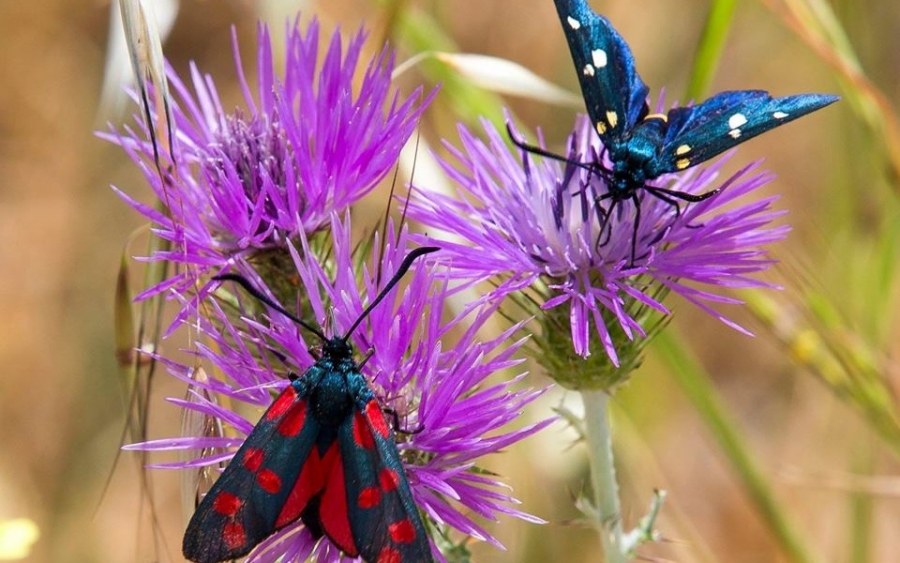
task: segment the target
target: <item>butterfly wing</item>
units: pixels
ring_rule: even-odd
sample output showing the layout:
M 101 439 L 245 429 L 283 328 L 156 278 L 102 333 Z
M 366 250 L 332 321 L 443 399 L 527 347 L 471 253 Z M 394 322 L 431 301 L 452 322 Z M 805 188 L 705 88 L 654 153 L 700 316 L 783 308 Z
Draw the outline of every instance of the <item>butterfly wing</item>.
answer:
M 277 530 L 298 519 L 311 498 L 324 487 L 326 475 L 330 474 L 329 459 L 320 458 L 316 444 L 321 427 L 313 416 L 308 416 L 308 387 L 303 379 L 310 375 L 309 371 L 284 390 L 264 414 L 195 512 L 186 530 L 183 542 L 183 552 L 186 558 L 197 563 L 214 563 L 234 559 L 249 553 L 257 544 Z
M 358 389 L 354 412 L 338 429 L 338 442 L 342 467 L 336 466 L 322 499 L 319 514 L 326 534 L 348 554 L 358 555 L 368 562 L 422 563 L 432 562 L 433 558 L 425 529 L 412 495 L 396 446 L 394 435 L 387 423 L 378 402 L 359 373 L 351 374 Z M 352 544 L 356 551 L 346 548 Z
M 655 165 L 654 176 L 685 169 L 709 159 L 753 137 L 824 107 L 838 100 L 838 96 L 815 94 L 805 94 L 776 98 L 763 90 L 723 91 L 699 105 L 673 109 L 668 114 L 668 126 L 661 151 Z
M 594 13 L 585 0 L 554 0 L 571 52 L 589 116 L 605 145 L 615 147 L 648 111 L 647 98 L 649 90 L 637 73 L 633 56 L 628 45 L 606 18 Z

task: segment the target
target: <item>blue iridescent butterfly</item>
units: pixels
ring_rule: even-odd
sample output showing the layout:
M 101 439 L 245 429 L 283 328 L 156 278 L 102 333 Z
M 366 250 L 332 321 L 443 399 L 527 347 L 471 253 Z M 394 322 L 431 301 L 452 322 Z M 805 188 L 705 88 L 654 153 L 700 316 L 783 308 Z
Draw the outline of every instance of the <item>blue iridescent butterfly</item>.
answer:
M 703 162 L 751 138 L 837 101 L 837 95 L 805 94 L 776 98 L 761 90 L 728 91 L 717 94 L 699 105 L 672 109 L 666 114 L 651 114 L 647 99 L 649 90 L 638 75 L 630 48 L 606 18 L 593 12 L 585 0 L 554 0 L 571 52 L 590 119 L 604 146 L 610 165 L 604 165 L 602 157 L 591 163 L 580 163 L 603 178 L 608 192 L 596 196 L 598 209 L 601 201 L 610 200 L 609 209 L 601 210 L 601 236 L 616 206 L 626 200 L 632 201 L 636 210 L 632 240 L 632 264 L 640 218 L 639 191 L 643 191 L 673 206 L 677 217 L 680 212 L 678 201 L 697 202 L 715 195 L 718 190 L 700 194 L 690 194 L 647 184 L 661 175 L 681 171 Z M 513 139 L 520 148 L 554 158 L 560 157 Z

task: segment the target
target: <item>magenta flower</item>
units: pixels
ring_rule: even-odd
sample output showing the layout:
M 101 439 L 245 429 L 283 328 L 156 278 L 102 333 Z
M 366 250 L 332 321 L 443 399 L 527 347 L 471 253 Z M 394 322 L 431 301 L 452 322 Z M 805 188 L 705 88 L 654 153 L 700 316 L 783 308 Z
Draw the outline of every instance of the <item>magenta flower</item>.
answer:
M 741 199 L 767 182 L 772 175 L 752 172 L 756 165 L 746 167 L 721 184 L 715 184 L 723 159 L 704 169 L 695 168 L 655 180 L 652 184 L 695 195 L 721 187 L 721 193 L 702 202 L 681 206 L 678 214 L 672 205 L 640 191 L 641 215 L 632 262 L 632 239 L 635 213 L 630 201 L 619 205 L 601 234 L 602 215 L 591 195 L 607 193 L 603 178 L 581 167 L 512 150 L 503 135 L 485 121 L 486 142 L 460 126 L 461 150 L 448 147 L 457 163 L 442 161 L 443 168 L 459 187 L 459 198 L 422 188 L 414 189 L 410 209 L 411 217 L 462 242 L 428 240 L 443 247 L 457 275 L 476 281 L 503 279 L 492 295 L 498 298 L 536 284 L 546 289 L 543 310 L 568 305 L 573 352 L 584 358 L 590 354 L 591 326 L 613 364 L 619 361 L 607 318 L 629 339 L 645 335 L 645 329 L 629 312 L 634 303 L 665 313 L 669 311 L 656 296 L 671 290 L 728 324 L 743 331 L 708 303 L 739 303 L 737 299 L 720 294 L 719 289 L 769 286 L 749 275 L 765 269 L 771 262 L 762 246 L 784 238 L 789 228 L 768 225 L 783 213 L 769 210 L 774 197 L 745 201 Z M 601 142 L 586 119 L 581 119 L 569 140 L 568 161 L 589 162 L 603 154 Z
M 518 324 L 489 342 L 481 342 L 476 335 L 496 310 L 489 306 L 448 321 L 441 320 L 448 289 L 422 260 L 406 275 L 407 288 L 396 291 L 375 308 L 350 338 L 357 350 L 373 352 L 363 366 L 363 372 L 383 407 L 393 409 L 402 427 L 417 430 L 398 443 L 414 497 L 426 518 L 442 528 L 448 526 L 470 536 L 500 545 L 464 511 L 495 521 L 502 513 L 535 522 L 539 520 L 513 508 L 517 501 L 506 493 L 500 479 L 476 469 L 479 458 L 513 444 L 547 426 L 548 420 L 515 429 L 505 429 L 541 391 L 514 389 L 524 374 L 485 387 L 485 378 L 498 371 L 516 367 L 522 361 L 514 358 L 523 341 L 508 344 L 509 337 L 520 328 Z M 272 403 L 272 391 L 287 386 L 286 371 L 302 374 L 314 361 L 308 346 L 319 344 L 290 320 L 273 310 L 266 322 L 248 320 L 234 324 L 217 299 L 207 300 L 214 315 L 201 323 L 201 332 L 211 345 L 198 345 L 196 353 L 211 373 L 222 374 L 198 381 L 191 366 L 165 361 L 172 373 L 192 386 L 191 400 L 169 399 L 177 406 L 235 428 L 241 436 L 250 433 L 256 419 L 245 419 L 223 404 L 246 404 L 264 409 Z M 373 254 L 376 271 L 365 269 L 360 277 L 353 255 L 349 224 L 333 219 L 334 252 L 327 264 L 313 256 L 302 233 L 299 239 L 301 247 L 292 253 L 309 309 L 304 316 L 322 321 L 333 317 L 333 333 L 344 334 L 409 252 L 410 238 L 404 233 L 396 240 L 389 240 L 380 262 L 377 240 Z M 249 556 L 252 562 L 301 561 L 312 555 L 316 561 L 337 561 L 341 556 L 328 539 L 316 540 L 299 520 L 264 540 Z M 157 466 L 192 470 L 226 461 L 244 437 L 187 436 L 134 445 L 129 449 L 158 450 L 222 451 L 227 453 Z M 285 367 L 274 366 L 269 349 L 284 357 Z M 214 393 L 231 399 L 220 404 L 205 398 Z M 450 332 L 456 333 L 452 345 L 447 339 Z
M 147 290 L 143 298 L 171 287 L 187 288 L 202 274 L 217 273 L 235 261 L 246 260 L 263 250 L 286 249 L 287 243 L 326 226 L 332 212 L 340 212 L 369 192 L 393 166 L 427 102 L 418 89 L 403 101 L 390 85 L 394 57 L 387 49 L 366 64 L 361 81 L 354 81 L 365 37 L 360 31 L 344 47 L 340 33 L 335 32 L 320 61 L 318 24 L 314 19 L 304 35 L 296 22 L 287 28 L 285 66 L 277 73 L 267 28 L 261 25 L 258 31 L 258 91 L 254 97 L 239 58 L 236 38 L 233 48 L 246 106 L 226 113 L 211 77 L 191 67 L 191 88 L 170 70 L 169 77 L 176 99 L 174 118 L 177 135 L 172 167 L 163 184 L 152 162 L 153 152 L 146 130 L 106 133 L 103 137 L 122 146 L 142 170 L 162 207 L 140 203 L 117 189 L 120 196 L 154 223 L 157 235 L 171 242 L 171 249 L 150 257 L 191 266 L 167 281 Z

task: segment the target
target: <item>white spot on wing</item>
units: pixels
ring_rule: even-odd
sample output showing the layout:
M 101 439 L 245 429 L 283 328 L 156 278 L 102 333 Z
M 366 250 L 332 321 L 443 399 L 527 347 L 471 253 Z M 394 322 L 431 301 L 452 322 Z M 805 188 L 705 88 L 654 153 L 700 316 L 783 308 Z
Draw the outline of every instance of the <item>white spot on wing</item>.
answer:
M 591 52 L 593 64 L 597 68 L 603 68 L 607 65 L 608 59 L 607 54 L 604 50 L 600 49 L 596 49 Z
M 777 111 L 773 113 L 773 117 L 777 119 L 782 119 L 788 116 L 788 114 L 784 112 L 778 111 Z
M 740 113 L 736 113 L 730 117 L 728 121 L 728 125 L 730 129 L 737 129 L 747 123 L 747 117 Z
M 606 112 L 607 121 L 610 127 L 615 128 L 617 124 L 618 120 L 618 116 L 617 116 L 616 112 L 610 110 Z
M 576 30 L 580 29 L 581 25 L 581 23 L 576 19 L 570 16 L 567 17 L 567 22 L 570 27 L 574 30 Z
M 595 71 L 593 66 L 589 64 L 586 64 L 583 69 L 583 74 L 586 76 L 593 76 L 595 75 Z
M 739 129 L 731 129 L 728 134 L 733 138 L 735 139 L 739 138 L 741 134 L 741 130 Z

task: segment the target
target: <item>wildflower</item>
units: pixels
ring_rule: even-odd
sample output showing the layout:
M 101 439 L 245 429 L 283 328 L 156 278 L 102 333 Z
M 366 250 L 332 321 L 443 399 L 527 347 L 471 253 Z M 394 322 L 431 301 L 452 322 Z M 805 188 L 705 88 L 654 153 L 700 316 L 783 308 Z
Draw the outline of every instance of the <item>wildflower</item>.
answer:
M 441 318 L 449 291 L 421 261 L 407 275 L 408 286 L 376 306 L 350 338 L 357 350 L 370 350 L 372 355 L 362 365 L 362 372 L 384 408 L 395 412 L 402 427 L 416 431 L 398 435 L 398 446 L 417 505 L 432 522 L 499 545 L 496 539 L 463 512 L 467 511 L 494 521 L 501 513 L 533 521 L 538 520 L 513 508 L 516 499 L 497 489 L 504 487 L 498 479 L 475 468 L 478 459 L 514 443 L 546 426 L 548 420 L 515 429 L 505 429 L 540 392 L 513 388 L 523 375 L 485 387 L 485 379 L 495 372 L 517 366 L 521 362 L 513 357 L 523 341 L 507 344 L 510 335 L 521 327 L 515 326 L 489 342 L 480 342 L 476 335 L 495 311 L 494 306 L 446 321 Z M 208 299 L 212 317 L 201 321 L 201 331 L 209 345 L 198 344 L 196 352 L 204 364 L 215 367 L 204 381 L 194 380 L 191 367 L 168 361 L 170 371 L 196 388 L 230 398 L 217 404 L 192 391 L 192 401 L 171 400 L 184 408 L 219 420 L 237 430 L 239 437 L 190 436 L 135 445 L 130 449 L 161 450 L 221 451 L 239 446 L 254 424 L 224 405 L 245 403 L 263 409 L 272 403 L 272 389 L 281 389 L 289 383 L 273 364 L 273 357 L 280 357 L 289 371 L 301 374 L 314 363 L 307 338 L 293 321 L 272 310 L 266 322 L 247 319 L 237 324 L 219 299 Z M 314 256 L 304 235 L 300 236 L 301 249 L 291 252 L 309 310 L 302 316 L 321 320 L 331 317 L 334 334 L 344 334 L 382 287 L 408 253 L 411 241 L 405 232 L 387 243 L 381 260 L 376 240 L 373 263 L 376 269 L 358 271 L 358 257 L 353 257 L 349 223 L 333 220 L 334 251 L 328 264 Z M 340 555 L 328 539 L 318 540 L 298 521 L 270 536 L 255 549 L 249 561 L 304 560 L 311 555 L 318 561 L 336 561 Z M 214 464 L 228 458 L 229 454 L 159 465 L 187 469 Z M 451 345 L 449 333 L 462 333 Z
M 442 161 L 443 168 L 459 187 L 459 198 L 419 188 L 412 193 L 410 217 L 463 240 L 439 242 L 457 274 L 474 282 L 502 279 L 491 295 L 497 299 L 528 287 L 539 293 L 540 307 L 562 331 L 544 331 L 544 338 L 562 338 L 559 332 L 570 332 L 569 346 L 580 359 L 589 357 L 592 329 L 613 365 L 618 365 L 622 349 L 648 333 L 640 321 L 647 310 L 668 313 L 660 297 L 671 290 L 736 329 L 743 330 L 708 304 L 739 302 L 720 293 L 723 288 L 768 286 L 750 275 L 765 269 L 771 262 L 762 247 L 784 237 L 788 229 L 768 224 L 782 213 L 770 210 L 773 196 L 748 202 L 739 200 L 767 182 L 772 175 L 754 172 L 755 164 L 742 169 L 718 187 L 715 183 L 725 158 L 704 169 L 695 168 L 654 180 L 651 185 L 696 195 L 721 186 L 720 193 L 699 203 L 675 205 L 639 190 L 640 222 L 635 233 L 635 211 L 630 201 L 621 202 L 610 214 L 594 198 L 607 192 L 603 177 L 588 167 L 572 163 L 598 161 L 604 153 L 600 140 L 586 119 L 581 119 L 569 140 L 565 163 L 548 158 L 538 159 L 517 149 L 511 151 L 503 135 L 485 121 L 486 142 L 481 140 L 464 127 L 460 126 L 461 149 L 449 148 L 456 163 Z M 637 361 L 634 354 L 628 354 L 627 362 Z M 557 309 L 567 304 L 567 316 Z
M 403 101 L 391 85 L 393 55 L 386 49 L 369 62 L 359 85 L 353 82 L 366 36 L 360 31 L 345 44 L 339 32 L 335 32 L 320 61 L 318 23 L 314 20 L 304 34 L 296 22 L 287 28 L 285 66 L 281 73 L 276 72 L 270 37 L 266 26 L 258 26 L 258 91 L 254 97 L 239 58 L 236 37 L 233 42 L 239 82 L 244 94 L 245 107 L 225 112 L 212 78 L 191 65 L 191 88 L 170 69 L 169 79 L 178 99 L 173 111 L 177 139 L 170 169 L 161 180 L 152 162 L 153 150 L 146 130 L 107 133 L 103 137 L 122 146 L 141 168 L 163 209 L 141 203 L 118 190 L 120 196 L 154 223 L 157 235 L 170 243 L 170 249 L 157 252 L 150 258 L 189 265 L 179 274 L 147 290 L 141 297 L 148 297 L 169 288 L 183 289 L 192 285 L 201 274 L 215 274 L 236 261 L 256 261 L 277 248 L 288 265 L 287 243 L 325 227 L 332 212 L 341 212 L 371 190 L 396 163 L 399 152 L 411 134 L 425 105 L 418 89 Z

